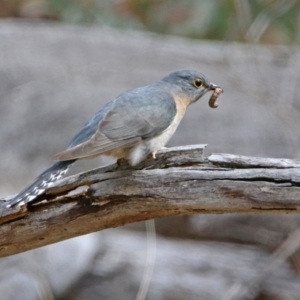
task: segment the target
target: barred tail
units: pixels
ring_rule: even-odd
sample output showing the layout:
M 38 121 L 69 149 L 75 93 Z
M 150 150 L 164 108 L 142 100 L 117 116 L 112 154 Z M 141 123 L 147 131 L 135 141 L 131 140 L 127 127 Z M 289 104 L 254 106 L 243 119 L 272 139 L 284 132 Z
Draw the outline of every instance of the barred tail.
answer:
M 34 200 L 38 196 L 40 195 L 48 188 L 57 180 L 61 178 L 68 170 L 75 161 L 76 160 L 69 160 L 67 161 L 60 161 L 55 163 L 49 168 L 39 175 L 34 182 L 23 190 L 12 199 L 11 199 L 7 205 L 7 207 L 22 206 Z

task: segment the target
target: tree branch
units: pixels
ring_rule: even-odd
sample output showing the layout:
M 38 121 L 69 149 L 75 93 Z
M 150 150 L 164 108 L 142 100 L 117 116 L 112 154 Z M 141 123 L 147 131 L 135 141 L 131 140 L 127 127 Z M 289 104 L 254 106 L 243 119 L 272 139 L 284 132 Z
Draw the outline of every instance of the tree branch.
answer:
M 60 180 L 57 184 L 46 191 L 44 195 L 39 196 L 35 204 L 21 209 L 7 209 L 4 203 L 0 205 L 0 257 L 14 254 L 74 237 L 107 228 L 120 226 L 128 223 L 167 216 L 209 213 L 298 213 L 300 206 L 300 160 L 260 158 L 247 157 L 225 154 L 213 154 L 207 158 L 203 158 L 203 150 L 206 145 L 197 145 L 166 149 L 158 152 L 156 160 L 149 158 L 134 168 L 130 167 L 124 159 L 115 164 L 86 172 Z

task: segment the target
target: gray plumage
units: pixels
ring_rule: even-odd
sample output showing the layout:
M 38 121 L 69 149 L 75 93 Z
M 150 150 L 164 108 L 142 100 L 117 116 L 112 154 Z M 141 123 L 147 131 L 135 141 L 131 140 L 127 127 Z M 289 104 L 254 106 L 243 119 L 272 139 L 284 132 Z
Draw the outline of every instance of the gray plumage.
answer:
M 151 153 L 155 152 L 165 145 L 174 133 L 184 114 L 187 106 L 201 98 L 207 91 L 215 89 L 217 86 L 209 82 L 203 74 L 196 71 L 183 70 L 172 73 L 160 80 L 149 85 L 124 92 L 106 105 L 88 121 L 74 137 L 66 150 L 55 155 L 52 160 L 59 160 L 43 173 L 28 187 L 23 190 L 13 199 L 9 202 L 8 206 L 23 205 L 32 201 L 66 172 L 71 165 L 78 159 L 92 157 L 100 155 L 110 155 L 118 158 L 127 157 L 133 166 Z

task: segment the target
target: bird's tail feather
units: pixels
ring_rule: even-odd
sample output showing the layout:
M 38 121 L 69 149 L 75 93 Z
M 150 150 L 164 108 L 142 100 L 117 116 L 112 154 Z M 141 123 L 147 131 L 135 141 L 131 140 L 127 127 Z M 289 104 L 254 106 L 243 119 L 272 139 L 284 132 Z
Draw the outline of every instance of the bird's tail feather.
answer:
M 7 207 L 22 206 L 34 200 L 38 196 L 40 195 L 48 188 L 57 180 L 61 178 L 68 170 L 75 161 L 76 160 L 70 160 L 66 161 L 60 161 L 55 163 L 41 174 L 37 177 L 35 181 L 24 189 L 8 202 Z

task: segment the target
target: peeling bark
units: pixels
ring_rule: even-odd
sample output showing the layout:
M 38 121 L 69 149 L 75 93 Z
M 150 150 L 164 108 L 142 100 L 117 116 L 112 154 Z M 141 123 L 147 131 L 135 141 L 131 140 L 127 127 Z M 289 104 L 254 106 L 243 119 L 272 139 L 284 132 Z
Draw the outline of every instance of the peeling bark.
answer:
M 300 208 L 300 160 L 256 158 L 224 154 L 213 154 L 207 158 L 203 158 L 203 150 L 205 145 L 179 147 L 158 151 L 156 161 L 150 157 L 135 168 L 130 167 L 124 159 L 112 165 L 93 170 L 73 176 L 61 180 L 36 199 L 35 204 L 19 209 L 7 209 L 4 202 L 0 208 L 0 256 L 7 256 L 106 228 L 115 227 L 138 221 L 174 215 L 185 215 L 207 213 L 298 213 Z

